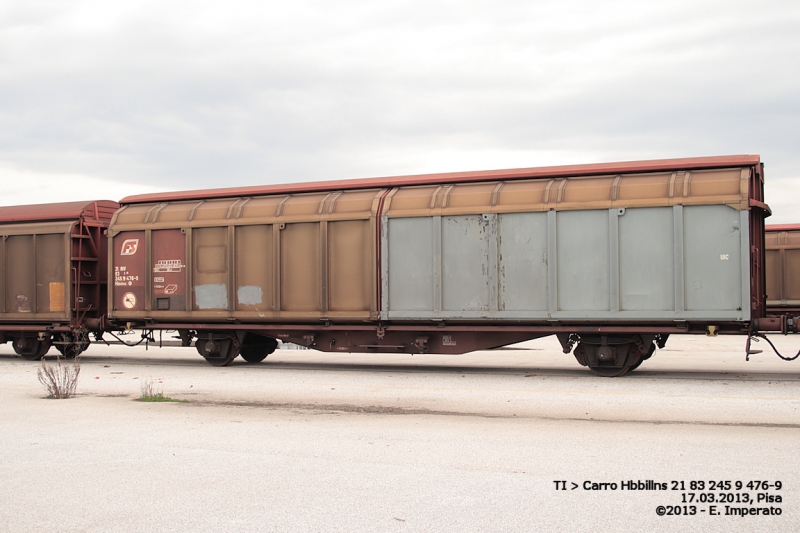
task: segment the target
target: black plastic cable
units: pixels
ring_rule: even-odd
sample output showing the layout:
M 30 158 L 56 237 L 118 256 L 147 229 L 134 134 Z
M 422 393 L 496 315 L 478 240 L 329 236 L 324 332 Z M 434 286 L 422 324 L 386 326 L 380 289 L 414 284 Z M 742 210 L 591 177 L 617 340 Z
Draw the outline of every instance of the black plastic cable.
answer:
M 800 350 L 796 355 L 792 357 L 786 357 L 781 354 L 770 340 L 764 335 L 753 335 L 749 338 L 758 342 L 759 338 L 763 338 L 772 348 L 775 353 L 779 357 L 783 360 L 788 361 L 792 361 L 797 359 L 800 355 Z
M 109 331 L 108 333 L 118 340 L 118 341 L 127 346 L 132 347 L 137 346 L 143 342 L 148 338 L 146 334 L 147 333 L 143 333 L 141 338 L 138 342 L 134 343 L 129 343 L 122 339 L 112 332 Z

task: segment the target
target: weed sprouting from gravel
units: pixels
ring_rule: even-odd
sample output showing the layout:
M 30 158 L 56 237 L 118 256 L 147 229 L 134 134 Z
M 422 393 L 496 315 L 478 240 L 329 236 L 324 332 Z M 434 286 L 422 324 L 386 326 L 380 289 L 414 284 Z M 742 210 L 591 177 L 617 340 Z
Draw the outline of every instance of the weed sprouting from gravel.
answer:
M 37 376 L 39 381 L 44 385 L 48 392 L 48 398 L 55 399 L 66 399 L 75 394 L 76 389 L 81 368 L 77 357 L 70 364 L 61 358 L 58 358 L 55 363 L 49 363 L 43 359 L 41 365 L 37 370 Z
M 184 402 L 186 401 L 172 398 L 163 394 L 163 391 L 157 391 L 154 382 L 149 379 L 144 379 L 141 383 L 140 390 L 141 388 L 141 396 L 136 400 L 143 402 Z

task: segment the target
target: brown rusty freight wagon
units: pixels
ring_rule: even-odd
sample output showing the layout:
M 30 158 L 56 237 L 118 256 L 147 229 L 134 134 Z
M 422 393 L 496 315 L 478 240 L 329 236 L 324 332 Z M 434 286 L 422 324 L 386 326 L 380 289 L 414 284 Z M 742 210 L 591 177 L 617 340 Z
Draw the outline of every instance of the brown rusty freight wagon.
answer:
M 89 345 L 88 332 L 103 331 L 107 305 L 107 239 L 104 233 L 118 204 L 112 200 L 0 207 L 0 342 L 12 342 L 15 351 L 27 359 L 38 360 L 54 345 L 64 356 L 75 357 Z
M 565 351 L 600 375 L 620 375 L 639 365 L 673 334 L 751 334 L 758 330 L 781 330 L 780 319 L 765 319 L 764 228 L 763 167 L 758 156 L 747 155 L 399 177 L 144 195 L 125 198 L 109 229 L 113 288 L 109 293 L 109 313 L 117 327 L 175 329 L 213 365 L 227 365 L 240 353 L 248 361 L 262 361 L 280 339 L 331 352 L 463 353 L 556 334 Z
M 769 314 L 800 314 L 800 224 L 788 224 L 784 225 L 766 225 L 766 254 L 767 308 Z

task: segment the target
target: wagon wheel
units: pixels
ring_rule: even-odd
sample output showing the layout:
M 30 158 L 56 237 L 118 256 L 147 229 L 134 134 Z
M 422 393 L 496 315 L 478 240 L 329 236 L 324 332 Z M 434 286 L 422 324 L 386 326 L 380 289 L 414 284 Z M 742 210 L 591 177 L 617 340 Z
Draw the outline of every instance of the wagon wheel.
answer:
M 19 337 L 13 340 L 12 345 L 15 352 L 27 360 L 32 361 L 40 361 L 51 347 L 51 341 L 49 337 L 47 337 L 42 340 L 35 338 Z
M 229 357 L 216 357 L 208 356 L 210 357 L 205 357 L 206 361 L 213 366 L 221 367 L 228 366 L 237 356 Z
M 234 336 L 230 336 L 210 335 L 211 338 L 198 338 L 195 344 L 197 351 L 210 365 L 220 367 L 227 366 L 239 355 L 240 347 L 238 339 Z
M 619 377 L 630 371 L 631 369 L 639 366 L 645 357 L 639 352 L 635 343 L 629 343 L 627 355 L 625 362 L 622 366 L 611 366 L 601 365 L 593 366 L 589 365 L 589 369 L 595 374 L 604 377 Z
M 627 364 L 621 367 L 595 366 L 589 366 L 589 369 L 595 374 L 599 376 L 606 377 L 618 377 L 623 375 L 628 372 L 631 368 L 631 366 Z
M 249 343 L 250 337 L 248 337 L 240 350 L 240 354 L 243 359 L 249 363 L 258 363 L 262 361 L 270 354 L 274 352 L 277 347 L 278 343 L 275 339 L 267 338 L 263 338 L 259 342 Z
M 258 363 L 264 360 L 269 354 L 266 347 L 262 346 L 254 345 L 256 346 L 250 345 L 252 346 L 243 346 L 240 351 L 240 354 L 243 359 L 249 363 Z
M 644 360 L 649 359 L 653 354 L 656 348 L 656 346 L 653 342 L 650 346 L 649 350 L 647 354 L 643 356 L 637 353 L 636 355 L 639 355 L 638 360 L 633 364 L 629 367 L 629 372 L 634 370 L 640 366 Z

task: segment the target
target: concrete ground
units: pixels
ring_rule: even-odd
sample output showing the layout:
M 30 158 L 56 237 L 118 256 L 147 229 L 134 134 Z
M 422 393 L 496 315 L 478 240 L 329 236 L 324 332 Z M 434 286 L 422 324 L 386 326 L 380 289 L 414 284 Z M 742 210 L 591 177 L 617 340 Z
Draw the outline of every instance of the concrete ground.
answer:
M 685 531 L 800 531 L 800 459 L 800 360 L 786 363 L 767 351 L 744 361 L 744 338 L 671 337 L 667 347 L 625 378 L 596 378 L 561 351 L 555 338 L 540 339 L 508 349 L 453 356 L 326 354 L 312 351 L 280 350 L 258 365 L 238 361 L 226 368 L 209 367 L 191 348 L 134 348 L 94 345 L 82 356 L 78 395 L 70 400 L 47 400 L 35 374 L 40 365 L 17 358 L 8 344 L 0 349 L 0 531 Z M 695 503 L 694 516 L 658 516 L 657 508 L 692 512 L 681 500 L 780 496 L 781 503 L 727 506 L 781 508 L 781 516 L 725 516 L 725 504 Z M 144 382 L 181 403 L 136 402 Z M 623 480 L 665 482 L 669 490 L 620 490 Z M 776 337 L 778 348 L 788 352 L 800 348 L 800 337 Z M 583 490 L 587 483 L 617 483 L 617 490 Z M 732 490 L 709 490 L 711 482 L 731 481 Z M 747 488 L 749 481 L 768 481 L 768 489 Z M 691 490 L 691 481 L 705 481 L 704 489 Z M 566 481 L 567 491 L 556 490 L 556 481 Z M 721 515 L 709 516 L 713 504 Z

